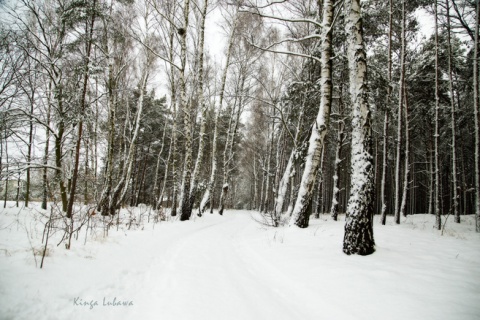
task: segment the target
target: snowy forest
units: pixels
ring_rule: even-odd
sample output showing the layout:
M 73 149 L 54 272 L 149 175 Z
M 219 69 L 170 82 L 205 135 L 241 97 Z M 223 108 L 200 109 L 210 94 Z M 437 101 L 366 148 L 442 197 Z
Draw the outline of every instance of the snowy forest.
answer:
M 20 1 L 2 2 L 0 88 L 2 199 L 22 202 L 41 201 L 45 210 L 49 202 L 55 203 L 55 214 L 73 220 L 82 214 L 73 204 L 87 204 L 88 213 L 114 217 L 121 206 L 151 205 L 158 220 L 177 216 L 183 221 L 218 209 L 219 215 L 232 208 L 262 211 L 265 223 L 274 227 L 287 224 L 307 228 L 310 216 L 328 213 L 336 221 L 338 213 L 348 213 L 344 252 L 366 254 L 373 253 L 372 215 L 400 223 L 400 217 L 418 213 L 435 214 L 437 229 L 441 229 L 443 216 L 451 214 L 459 224 L 464 214 L 476 214 L 479 232 L 479 162 L 478 1 L 455 0 L 363 1 L 321 1 L 227 2 L 151 0 L 125 1 L 82 0 L 78 1 Z
M 11 319 L 134 319 L 470 319 L 479 317 L 480 209 L 479 0 L 0 0 L 0 257 L 0 318 Z

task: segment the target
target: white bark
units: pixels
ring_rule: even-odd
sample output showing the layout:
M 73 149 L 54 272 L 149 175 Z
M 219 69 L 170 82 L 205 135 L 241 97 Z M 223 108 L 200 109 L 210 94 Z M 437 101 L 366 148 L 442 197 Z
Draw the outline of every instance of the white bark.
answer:
M 207 108 L 205 102 L 203 91 L 204 83 L 204 67 L 203 69 L 204 61 L 204 48 L 205 30 L 205 26 L 208 4 L 208 0 L 204 0 L 204 6 L 201 13 L 201 20 L 198 50 L 198 66 L 197 75 L 198 79 L 197 88 L 197 100 L 201 110 L 201 121 L 199 137 L 199 143 L 197 156 L 191 180 L 189 205 L 191 212 L 195 199 L 197 186 L 200 169 L 203 165 L 205 144 L 207 117 Z
M 434 4 L 435 14 L 435 110 L 434 123 L 435 127 L 434 136 L 434 177 L 435 175 L 434 184 L 434 206 L 436 219 L 435 226 L 438 230 L 441 230 L 441 215 L 439 197 L 439 183 L 440 185 L 439 176 L 439 159 L 438 138 L 439 120 L 438 116 L 439 110 L 439 74 L 438 70 L 439 64 L 438 59 L 439 61 L 438 24 L 438 7 L 437 0 L 435 0 Z
M 266 178 L 266 190 L 264 202 L 264 210 L 267 214 L 269 211 L 269 203 L 271 172 L 271 159 L 273 150 L 273 146 L 275 130 L 275 109 L 276 108 L 272 107 L 273 114 L 271 128 L 271 134 L 267 159 Z M 276 221 L 272 223 L 276 224 Z
M 385 114 L 384 120 L 383 141 L 383 158 L 382 163 L 383 163 L 382 167 L 381 190 L 381 221 L 382 225 L 386 225 L 386 215 L 387 203 L 385 195 L 386 172 L 387 171 L 388 147 L 388 127 L 389 121 L 388 112 L 386 109 Z
M 291 152 L 291 153 L 278 187 L 277 196 L 275 200 L 275 205 L 273 214 L 275 227 L 277 226 L 279 221 L 279 216 L 281 215 L 285 199 L 286 191 L 287 193 L 288 184 L 293 167 L 295 154 L 296 150 L 295 151 L 295 147 Z
M 180 205 L 179 210 L 181 214 L 180 220 L 184 221 L 189 219 L 191 214 L 191 208 L 189 204 L 190 196 L 190 186 L 192 170 L 192 160 L 193 156 L 192 137 L 193 123 L 191 117 L 191 103 L 188 102 L 187 91 L 186 67 L 187 43 L 187 39 L 189 18 L 189 12 L 190 0 L 184 0 L 184 24 L 183 29 L 179 29 L 181 51 L 180 55 L 181 69 L 179 73 L 180 83 L 180 96 L 181 106 L 180 110 L 183 112 L 184 122 L 185 152 L 181 191 L 180 198 Z
M 157 155 L 157 161 L 156 165 L 154 182 L 153 195 L 154 203 L 157 208 L 159 202 L 161 203 L 161 201 L 159 201 L 159 181 L 158 182 L 160 170 L 160 165 L 162 161 L 163 160 L 162 155 L 165 145 L 165 138 L 167 130 L 167 124 L 165 121 L 164 129 L 162 137 L 162 144 L 160 149 Z M 166 169 L 165 172 L 167 171 Z
M 384 126 L 383 137 L 383 151 L 381 187 L 381 222 L 384 226 L 386 222 L 386 214 L 387 204 L 385 196 L 385 188 L 387 167 L 388 151 L 388 136 L 389 114 L 389 110 L 391 102 L 392 82 L 392 32 L 393 4 L 393 0 L 389 0 L 389 21 L 388 44 L 388 79 L 387 96 L 385 110 Z
M 405 120 L 405 143 L 404 176 L 402 199 L 400 207 L 400 215 L 406 216 L 406 206 L 407 194 L 409 182 L 409 175 L 410 171 L 409 164 L 409 143 L 410 145 L 409 136 L 409 129 L 408 106 L 408 99 L 406 89 L 404 85 L 404 93 L 403 91 L 405 104 L 404 110 Z
M 298 146 L 297 146 L 300 133 L 300 129 L 303 123 L 304 113 L 304 105 L 302 104 L 299 114 L 298 122 L 294 139 L 294 146 L 292 150 L 288 161 L 286 166 L 282 177 L 279 183 L 277 191 L 277 195 L 275 201 L 273 214 L 274 220 L 278 225 L 279 220 L 282 213 L 286 194 L 288 187 L 289 182 L 294 168 L 295 157 L 298 150 Z
M 209 201 L 202 201 L 204 205 L 200 207 L 200 212 L 203 213 L 208 203 L 210 203 L 210 213 L 213 213 L 215 180 L 216 176 L 218 159 L 217 151 L 218 129 L 218 125 L 220 113 L 222 108 L 225 89 L 227 75 L 230 64 L 230 60 L 233 46 L 235 31 L 236 24 L 238 16 L 238 12 L 236 12 L 232 24 L 232 30 L 231 28 L 228 44 L 225 64 L 222 75 L 219 96 L 219 100 L 218 107 L 216 111 L 214 127 L 214 134 L 212 144 L 212 153 L 211 170 L 211 174 L 208 187 L 205 193 L 208 193 L 209 197 Z M 204 194 L 203 199 L 207 197 Z
M 118 199 L 113 198 L 115 202 L 110 206 L 115 208 L 119 206 L 124 199 L 126 194 L 131 176 L 132 169 L 133 163 L 133 158 L 138 137 L 138 134 L 140 127 L 143 110 L 143 105 L 144 93 L 146 86 L 148 75 L 147 66 L 145 66 L 143 70 L 139 87 L 140 94 L 137 103 L 137 110 L 135 124 L 135 128 L 128 149 L 128 153 L 125 165 L 126 170 L 124 172 L 124 176 L 122 176 L 121 180 L 117 186 L 117 188 L 121 188 L 120 198 L 119 196 Z M 115 193 L 119 192 L 116 189 Z
M 369 255 L 375 251 L 375 245 L 373 234 L 374 173 L 373 166 L 370 114 L 366 86 L 367 67 L 363 36 L 360 0 L 346 0 L 346 23 L 345 30 L 347 35 L 350 89 L 352 108 L 351 179 L 350 197 L 348 202 L 343 249 L 344 253 L 349 254 Z
M 101 212 L 104 216 L 109 214 L 108 204 L 110 195 L 112 190 L 113 170 L 113 161 L 115 130 L 116 108 L 116 101 L 114 92 L 115 86 L 115 82 L 113 72 L 113 57 L 108 53 L 107 84 L 107 92 L 108 96 L 107 101 L 107 106 L 109 111 L 108 118 L 108 133 L 107 158 L 104 187 L 97 207 L 97 211 Z M 106 45 L 105 52 L 109 52 L 108 47 L 109 40 L 107 40 Z
M 295 225 L 299 227 L 308 227 L 309 214 L 307 210 L 312 199 L 314 185 L 320 161 L 322 147 L 324 142 L 324 138 L 328 129 L 332 96 L 332 63 L 331 59 L 332 41 L 333 3 L 331 0 L 325 0 L 323 4 L 323 14 L 321 42 L 320 51 L 321 49 L 321 77 L 320 81 L 321 87 L 321 97 L 319 109 L 317 116 L 312 128 L 306 160 L 299 191 L 292 214 L 289 225 Z
M 334 166 L 333 183 L 333 188 L 332 201 L 330 213 L 333 220 L 337 220 L 338 213 L 338 209 L 339 203 L 338 205 L 340 189 L 339 180 L 339 166 L 342 160 L 340 158 L 342 147 L 344 140 L 344 125 L 343 120 L 338 122 L 338 128 L 336 145 L 335 160 Z
M 477 1 L 475 30 L 474 53 L 473 83 L 474 89 L 474 110 L 475 132 L 475 203 L 476 225 L 476 231 L 480 233 L 480 144 L 479 103 L 479 80 L 478 63 L 479 55 L 478 51 L 479 41 L 480 8 L 480 3 Z
M 223 171 L 224 172 L 223 179 L 222 190 L 220 200 L 220 205 L 219 214 L 223 214 L 227 193 L 229 189 L 230 165 L 234 155 L 233 152 L 233 147 L 239 123 L 240 117 L 243 111 L 243 101 L 242 97 L 244 90 L 245 80 L 246 76 L 244 73 L 240 75 L 241 78 L 239 82 L 240 86 L 238 92 L 241 94 L 237 102 L 236 100 L 237 107 L 232 110 L 231 119 L 229 129 L 227 133 L 227 139 L 224 152 L 224 157 L 223 162 L 224 166 Z
M 448 53 L 448 65 L 449 83 L 451 114 L 451 123 L 452 141 L 451 145 L 452 151 L 452 173 L 453 195 L 453 206 L 454 220 L 456 223 L 460 223 L 459 201 L 457 177 L 456 135 L 455 105 L 455 96 L 453 86 L 453 57 L 451 39 L 451 33 L 450 10 L 450 0 L 446 0 L 447 31 Z
M 400 66 L 399 95 L 399 102 L 397 114 L 397 151 L 396 156 L 395 179 L 395 197 L 394 199 L 395 203 L 394 207 L 395 221 L 396 224 L 400 224 L 400 178 L 401 156 L 402 134 L 402 115 L 404 97 L 403 90 L 404 92 L 405 72 L 405 53 L 406 49 L 405 45 L 405 19 L 406 21 L 405 12 L 405 1 L 407 0 L 402 0 L 402 20 L 401 43 Z

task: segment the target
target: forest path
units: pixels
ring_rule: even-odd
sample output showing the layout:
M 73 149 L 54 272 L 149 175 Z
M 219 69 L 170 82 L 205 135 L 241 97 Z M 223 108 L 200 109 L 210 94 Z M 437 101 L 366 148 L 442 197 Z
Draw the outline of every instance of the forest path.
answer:
M 324 304 L 327 297 L 321 297 L 318 291 L 313 291 L 303 284 L 294 281 L 280 264 L 275 265 L 259 253 L 263 243 L 269 240 L 265 237 L 258 237 L 258 229 L 263 227 L 254 220 L 249 212 L 228 212 L 222 217 L 208 214 L 204 218 L 182 223 L 178 229 L 177 237 L 171 237 L 165 251 L 154 260 L 143 278 L 142 291 L 145 296 L 137 300 L 141 303 L 142 314 L 163 315 L 170 319 L 313 319 L 315 315 L 324 314 L 325 310 L 320 310 L 319 306 Z M 338 317 L 339 308 L 335 312 Z M 159 243 L 158 247 L 164 246 Z
M 328 320 L 332 319 L 379 320 L 427 320 L 476 320 L 480 314 L 479 297 L 480 235 L 474 232 L 474 216 L 464 217 L 462 224 L 449 223 L 443 237 L 433 228 L 434 216 L 424 215 L 408 216 L 399 227 L 390 220 L 388 226 L 380 226 L 377 219 L 375 229 L 377 251 L 368 257 L 348 256 L 342 253 L 343 221 L 333 221 L 327 216 L 311 220 L 309 228 L 266 228 L 254 219 L 261 219 L 257 212 L 227 210 L 224 216 L 213 214 L 183 222 L 173 220 L 156 224 L 145 222 L 148 213 L 138 208 L 137 223 L 130 226 L 131 215 L 125 215 L 120 225 L 111 228 L 108 237 L 104 236 L 100 216 L 95 220 L 96 228 L 82 230 L 70 251 L 56 245 L 62 233 L 57 231 L 43 270 L 36 267 L 30 246 L 41 247 L 43 226 L 35 217 L 35 209 L 23 210 L 23 214 L 13 207 L 0 215 L 0 248 L 5 253 L 0 259 L 0 319 L 75 320 L 101 319 L 184 320 Z M 112 306 L 120 301 L 130 306 Z

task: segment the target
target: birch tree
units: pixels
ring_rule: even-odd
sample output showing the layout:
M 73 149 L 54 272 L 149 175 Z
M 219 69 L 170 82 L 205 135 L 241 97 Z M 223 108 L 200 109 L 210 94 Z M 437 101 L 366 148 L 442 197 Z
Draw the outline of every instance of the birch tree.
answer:
M 183 26 L 177 30 L 180 37 L 180 45 L 181 49 L 180 56 L 180 64 L 179 77 L 180 85 L 179 90 L 181 107 L 180 109 L 183 113 L 184 126 L 185 146 L 184 148 L 185 152 L 180 199 L 180 220 L 183 221 L 188 220 L 191 214 L 191 207 L 189 203 L 190 197 L 190 189 L 193 152 L 192 141 L 192 134 L 193 126 L 192 119 L 191 104 L 188 100 L 187 93 L 186 66 L 187 60 L 187 38 L 190 9 L 190 0 L 185 0 L 183 6 Z
M 337 132 L 335 153 L 335 157 L 333 177 L 333 187 L 332 202 L 330 212 L 331 217 L 336 222 L 338 217 L 339 197 L 340 189 L 339 168 L 342 161 L 341 156 L 342 148 L 345 141 L 345 121 L 343 113 L 344 106 L 343 105 L 343 81 L 340 85 L 339 94 L 339 115 L 340 119 L 337 120 Z
M 395 203 L 394 207 L 395 217 L 395 223 L 400 225 L 400 204 L 401 198 L 400 194 L 401 190 L 401 179 L 400 175 L 401 169 L 402 131 L 403 125 L 402 121 L 403 117 L 404 91 L 405 79 L 405 57 L 406 47 L 405 39 L 406 35 L 405 24 L 406 17 L 405 8 L 405 0 L 402 0 L 402 20 L 401 42 L 400 65 L 399 96 L 398 94 L 399 100 L 397 114 L 397 142 L 396 155 L 395 178 L 395 195 L 394 199 Z
M 329 0 L 323 1 L 322 28 L 322 32 L 320 48 L 321 54 L 321 77 L 320 81 L 321 91 L 320 105 L 316 119 L 312 126 L 312 130 L 309 141 L 309 146 L 299 191 L 289 224 L 304 228 L 308 226 L 309 214 L 307 210 L 312 200 L 314 186 L 321 156 L 321 151 L 328 128 L 332 95 L 332 63 L 331 59 L 332 45 L 333 2 Z
M 454 218 L 456 223 L 460 223 L 460 215 L 458 198 L 459 198 L 458 192 L 457 173 L 456 139 L 456 135 L 455 98 L 454 87 L 453 70 L 453 62 L 452 43 L 451 38 L 450 5 L 450 0 L 446 0 L 446 8 L 447 30 L 448 61 L 448 70 L 449 86 L 450 96 L 451 118 L 451 128 L 452 140 L 451 144 L 452 154 L 452 172 L 453 194 L 453 208 Z
M 385 191 L 388 157 L 388 136 L 389 114 L 389 110 L 391 102 L 392 84 L 392 36 L 393 4 L 393 0 L 389 0 L 389 9 L 388 32 L 388 44 L 387 61 L 388 79 L 384 121 L 383 140 L 382 166 L 381 189 L 381 222 L 384 226 L 386 222 L 386 213 L 387 205 Z
M 129 45 L 127 41 L 122 41 L 114 37 L 114 33 L 124 33 L 121 29 L 116 27 L 114 19 L 115 15 L 113 11 L 113 3 L 108 9 L 110 15 L 102 17 L 102 26 L 103 40 L 100 47 L 105 57 L 107 64 L 105 77 L 106 101 L 108 114 L 107 119 L 107 151 L 105 163 L 105 171 L 102 191 L 97 206 L 97 210 L 105 215 L 110 214 L 109 209 L 109 203 L 113 187 L 114 179 L 114 165 L 115 143 L 115 137 L 118 133 L 116 128 L 118 93 L 120 77 L 125 72 L 125 68 L 128 61 L 126 57 L 130 50 L 126 50 Z M 124 50 L 119 50 L 121 46 Z
M 232 49 L 234 44 L 236 27 L 238 16 L 238 7 L 237 7 L 234 14 L 233 19 L 231 23 L 225 60 L 221 76 L 220 88 L 218 94 L 219 98 L 218 105 L 215 115 L 213 141 L 212 139 L 211 173 L 207 189 L 205 192 L 200 205 L 200 212 L 203 213 L 207 205 L 210 204 L 210 213 L 213 213 L 215 184 L 218 161 L 217 147 L 218 139 L 218 125 L 220 113 L 223 105 L 227 76 L 230 65 L 230 61 L 232 54 Z
M 478 50 L 479 44 L 479 35 L 480 13 L 480 4 L 477 0 L 476 9 L 474 48 L 473 74 L 474 106 L 475 137 L 475 202 L 476 224 L 476 231 L 480 233 L 480 118 L 479 120 L 480 115 L 479 86 L 479 73 L 478 68 L 479 60 L 478 62 L 479 56 Z
M 364 43 L 361 13 L 362 9 L 359 0 L 346 0 L 346 22 L 345 29 L 347 36 L 349 73 L 352 110 L 351 177 L 350 197 L 348 202 L 343 249 L 344 253 L 349 254 L 369 255 L 375 251 L 375 243 L 373 235 L 373 209 L 374 185 L 373 176 L 374 172 L 372 151 L 371 130 L 371 112 L 368 104 L 366 86 L 367 64 Z
M 205 26 L 208 8 L 208 0 L 204 0 L 203 7 L 200 14 L 200 27 L 198 45 L 197 68 L 196 75 L 198 79 L 197 82 L 196 95 L 199 107 L 200 107 L 201 113 L 199 140 L 198 150 L 194 168 L 191 179 L 190 188 L 190 198 L 188 204 L 190 207 L 188 211 L 191 213 L 195 200 L 197 191 L 197 187 L 200 171 L 203 165 L 205 154 L 205 144 L 207 121 L 207 106 L 205 102 L 204 91 L 204 53 L 205 31 Z
M 438 66 L 439 68 L 439 58 L 438 25 L 438 7 L 437 0 L 435 0 L 434 3 L 435 31 L 435 100 L 434 109 L 435 107 L 434 116 L 434 183 L 434 207 L 436 219 L 435 223 L 435 227 L 439 230 L 441 230 L 441 212 L 439 198 L 440 197 L 439 190 L 440 179 L 439 178 L 439 146 L 438 144 L 439 132 L 439 75 Z

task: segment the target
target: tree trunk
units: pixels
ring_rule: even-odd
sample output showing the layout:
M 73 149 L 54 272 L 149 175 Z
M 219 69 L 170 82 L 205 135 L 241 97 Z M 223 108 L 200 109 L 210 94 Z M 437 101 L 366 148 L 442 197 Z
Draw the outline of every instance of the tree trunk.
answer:
M 205 143 L 207 120 L 207 108 L 205 102 L 203 91 L 204 83 L 204 49 L 205 27 L 208 3 L 208 0 L 205 0 L 201 15 L 200 35 L 198 47 L 198 66 L 197 75 L 198 79 L 197 90 L 197 100 L 201 110 L 201 119 L 198 151 L 196 160 L 191 180 L 189 207 L 190 205 L 189 211 L 192 211 L 197 191 L 198 178 L 201 168 L 203 165 L 205 149 Z
M 236 12 L 232 24 L 232 28 L 230 33 L 226 56 L 226 60 L 222 75 L 219 96 L 219 100 L 218 107 L 215 114 L 214 133 L 212 144 L 211 176 L 210 177 L 208 187 L 202 200 L 200 212 L 203 213 L 208 203 L 210 204 L 210 213 L 213 213 L 215 184 L 218 158 L 217 151 L 218 129 L 218 125 L 220 114 L 222 108 L 226 82 L 227 75 L 230 63 L 234 39 L 236 24 L 238 17 L 238 12 Z M 204 200 L 208 198 L 210 199 L 208 201 Z
M 360 0 L 346 0 L 346 21 L 345 30 L 347 35 L 350 88 L 352 111 L 351 181 L 350 198 L 348 203 L 343 250 L 348 255 L 352 254 L 367 255 L 375 252 L 375 244 L 373 234 L 373 216 L 374 192 L 372 146 L 370 115 L 366 86 L 367 76 L 366 54 L 364 47 Z
M 451 118 L 452 146 L 451 144 L 452 152 L 452 172 L 453 194 L 453 206 L 454 220 L 456 223 L 460 223 L 459 201 L 457 176 L 456 141 L 456 131 L 455 108 L 455 98 L 453 86 L 453 59 L 451 39 L 451 33 L 450 10 L 450 0 L 446 0 L 447 32 L 448 58 L 448 64 L 449 86 L 450 96 Z
M 108 115 L 108 133 L 107 154 L 104 185 L 100 199 L 97 206 L 97 211 L 101 212 L 102 215 L 109 215 L 109 205 L 113 183 L 113 164 L 114 146 L 115 132 L 116 110 L 116 93 L 114 93 L 116 85 L 115 79 L 113 73 L 113 57 L 108 56 L 108 66 L 107 70 L 108 74 L 107 87 L 108 99 L 107 97 Z M 108 46 L 105 51 L 108 52 Z
M 387 203 L 385 193 L 386 176 L 388 161 L 388 133 L 389 115 L 389 111 L 391 103 L 392 83 L 392 29 L 393 7 L 393 0 L 389 0 L 389 20 L 388 43 L 388 80 L 387 95 L 385 109 L 384 129 L 383 134 L 383 148 L 382 171 L 381 190 L 380 194 L 381 198 L 381 222 L 384 226 L 386 222 L 386 215 Z
M 165 169 L 162 188 L 157 200 L 156 205 L 156 210 L 160 210 L 163 206 L 163 198 L 165 193 L 166 185 L 168 177 L 169 169 L 169 165 L 173 152 L 172 153 L 173 147 L 173 133 L 172 131 L 169 147 L 169 151 L 167 159 L 165 162 Z M 168 200 L 167 202 L 167 207 L 168 205 Z M 172 105 L 172 109 L 174 109 L 173 107 Z M 166 127 L 164 130 L 166 131 Z
M 126 154 L 119 182 L 117 184 L 110 198 L 109 202 L 108 211 L 110 215 L 115 214 L 115 210 L 120 207 L 125 198 L 126 193 L 130 182 L 135 152 L 140 126 L 143 110 L 143 104 L 144 94 L 148 77 L 148 61 L 142 71 L 139 87 L 140 94 L 137 103 L 137 110 L 135 119 L 133 135 L 128 146 L 125 144 L 125 150 Z
M 276 108 L 272 107 L 273 114 L 271 128 L 271 134 L 268 153 L 267 159 L 266 180 L 266 191 L 264 201 L 264 205 L 265 211 L 266 213 L 270 212 L 269 203 L 270 190 L 271 165 L 271 159 L 273 151 L 273 147 L 275 128 L 275 109 Z M 275 222 L 272 223 L 275 224 Z
M 438 7 L 437 0 L 435 0 L 434 4 L 435 16 L 435 110 L 434 123 L 435 127 L 434 136 L 434 177 L 435 175 L 434 184 L 434 207 L 436 219 L 435 223 L 435 227 L 439 230 L 441 230 L 441 214 L 439 198 L 440 197 L 439 190 L 440 179 L 439 178 L 439 149 L 438 145 L 439 125 L 439 76 L 438 72 L 439 62 L 439 57 L 438 28 Z
M 344 140 L 344 124 L 342 119 L 338 123 L 338 128 L 336 146 L 335 158 L 333 178 L 333 190 L 331 208 L 330 213 L 333 220 L 337 221 L 338 216 L 339 198 L 340 189 L 339 180 L 339 168 L 341 161 L 341 155 L 342 147 Z
M 179 114 L 177 106 L 176 107 L 177 91 L 175 81 L 175 70 L 173 65 L 170 65 L 170 77 L 171 103 L 173 115 L 172 132 L 172 147 L 170 150 L 169 155 L 172 159 L 172 181 L 173 187 L 171 209 L 170 215 L 173 217 L 177 215 L 177 206 L 178 186 L 177 182 L 178 176 L 177 153 L 177 122 Z M 174 61 L 174 38 L 176 30 L 172 25 L 170 29 L 169 40 L 169 57 L 170 61 Z
M 409 150 L 410 146 L 409 135 L 409 129 L 408 106 L 408 99 L 406 87 L 404 84 L 404 100 L 405 104 L 404 108 L 405 126 L 405 157 L 404 161 L 405 165 L 404 172 L 404 179 L 403 186 L 402 199 L 400 209 L 400 215 L 406 217 L 406 209 L 407 193 L 409 185 L 409 175 L 410 171 L 409 158 Z
M 332 63 L 331 59 L 332 47 L 332 30 L 331 26 L 333 21 L 333 1 L 329 0 L 325 0 L 323 4 L 323 14 L 321 44 L 321 77 L 320 81 L 321 87 L 321 98 L 318 113 L 314 124 L 313 125 L 309 141 L 309 146 L 306 159 L 305 167 L 300 184 L 300 187 L 290 221 L 290 225 L 295 225 L 302 228 L 308 227 L 308 219 L 305 217 L 309 215 L 308 208 L 312 199 L 314 185 L 320 161 L 322 147 L 324 143 L 324 138 L 327 132 L 329 124 L 330 110 L 332 98 Z
M 6 171 L 6 176 L 5 183 L 4 202 L 3 208 L 6 208 L 6 204 L 8 199 L 8 190 L 9 178 L 8 171 L 9 157 L 8 152 L 7 133 L 7 129 L 5 126 L 5 138 L 4 136 L 5 146 L 6 164 L 7 164 Z M 1 149 L 3 153 L 3 148 L 1 148 Z M 3 143 L 3 138 L 2 141 Z M 0 172 L 1 174 L 1 170 Z
M 48 172 L 47 168 L 49 157 L 50 132 L 47 128 L 46 133 L 46 137 L 43 161 L 44 166 L 43 170 L 42 179 L 42 201 L 41 208 L 45 210 L 47 209 L 48 195 Z M 47 107 L 46 122 L 46 126 L 50 126 L 51 108 L 51 83 L 49 83 L 49 91 L 47 94 Z
M 55 178 L 59 186 L 62 206 L 62 212 L 67 212 L 67 192 L 64 181 L 63 176 L 62 168 L 63 148 L 62 146 L 63 142 L 64 128 L 64 124 L 63 119 L 60 119 L 58 126 L 58 131 L 55 137 L 55 166 L 56 164 Z M 58 96 L 60 114 L 63 114 L 62 102 L 61 93 L 59 93 L 59 98 Z M 58 90 L 62 91 L 61 89 Z
M 476 225 L 476 232 L 480 232 L 480 129 L 479 118 L 480 114 L 479 105 L 480 101 L 479 100 L 479 81 L 478 62 L 479 56 L 478 52 L 479 40 L 480 9 L 480 4 L 477 0 L 476 11 L 475 38 L 474 45 L 474 57 L 473 76 L 474 98 L 474 110 L 475 132 L 475 203 Z
M 321 156 L 318 179 L 317 186 L 317 204 L 315 209 L 316 213 L 315 214 L 315 218 L 318 219 L 320 218 L 320 213 L 321 215 L 324 211 L 325 196 L 324 196 L 326 188 L 324 187 L 325 183 L 324 164 L 326 146 L 324 145 L 322 148 Z
M 93 37 L 94 25 L 96 17 L 96 0 L 93 0 L 91 11 L 92 15 L 90 21 L 86 21 L 85 26 L 85 32 L 88 36 L 86 46 L 86 52 L 83 81 L 80 105 L 80 119 L 77 126 L 78 126 L 77 139 L 75 149 L 75 154 L 74 167 L 70 192 L 66 216 L 70 219 L 73 215 L 73 204 L 75 200 L 76 187 L 78 176 L 80 157 L 80 150 L 82 138 L 84 120 L 86 108 L 86 98 L 89 75 L 89 66 Z
M 31 173 L 31 169 L 30 169 L 32 157 L 33 141 L 33 131 L 34 129 L 33 124 L 33 120 L 31 117 L 29 120 L 29 133 L 27 149 L 27 159 L 26 180 L 25 203 L 25 207 L 28 207 L 30 198 Z M 33 81 L 31 94 L 29 98 L 30 102 L 30 115 L 33 115 L 34 110 L 35 88 L 34 86 L 37 81 Z
M 282 177 L 278 185 L 277 194 L 274 207 L 273 216 L 275 226 L 278 226 L 279 221 L 283 211 L 284 204 L 289 182 L 293 173 L 295 164 L 295 157 L 298 151 L 299 136 L 301 131 L 300 129 L 303 123 L 304 113 L 304 105 L 302 104 L 299 114 L 298 120 L 297 127 L 294 139 L 294 146 L 292 150 L 288 161 L 286 166 Z
M 231 119 L 228 132 L 227 131 L 226 143 L 224 153 L 224 157 L 223 162 L 224 166 L 223 171 L 224 172 L 222 190 L 220 199 L 220 203 L 219 214 L 222 215 L 224 210 L 227 193 L 229 190 L 230 166 L 233 156 L 233 148 L 234 142 L 238 127 L 240 116 L 243 110 L 243 101 L 241 95 L 237 102 L 236 100 L 237 107 L 232 110 Z M 239 92 L 243 93 L 245 82 L 245 74 L 241 75 Z M 266 186 L 266 191 L 268 191 L 268 186 Z M 268 177 L 268 171 L 267 174 Z
M 167 122 L 165 122 L 165 123 L 162 136 L 162 144 L 160 149 L 158 153 L 157 154 L 157 160 L 155 170 L 155 174 L 153 192 L 153 207 L 158 210 L 158 205 L 161 203 L 159 195 L 159 184 L 160 164 L 162 160 L 163 160 L 162 155 L 165 145 L 165 140 L 167 129 Z M 167 161 L 165 170 L 164 174 L 168 169 L 168 159 Z
M 341 161 L 342 163 L 341 155 L 343 144 L 345 139 L 344 134 L 345 125 L 343 117 L 343 112 L 344 108 L 343 103 L 343 76 L 344 72 L 342 72 L 342 81 L 339 88 L 339 114 L 342 118 L 338 120 L 338 126 L 336 144 L 335 159 L 333 177 L 333 186 L 332 199 L 330 213 L 333 220 L 337 221 L 338 217 L 339 205 L 340 182 L 339 177 L 340 172 L 339 171 Z
M 184 27 L 180 35 L 180 40 L 181 52 L 180 56 L 181 64 L 181 69 L 179 73 L 180 81 L 180 89 L 181 111 L 183 112 L 184 120 L 185 153 L 180 200 L 180 214 L 181 212 L 180 220 L 184 221 L 189 219 L 191 215 L 191 207 L 189 203 L 190 197 L 190 188 L 192 169 L 193 148 L 192 145 L 192 134 L 193 127 L 191 107 L 191 103 L 188 102 L 186 87 L 187 83 L 186 74 L 187 35 L 188 31 L 188 21 L 190 0 L 184 0 Z
M 402 123 L 404 96 L 403 92 L 405 83 L 405 57 L 406 47 L 405 39 L 406 35 L 405 24 L 406 17 L 405 16 L 405 1 L 407 0 L 402 0 L 402 20 L 401 43 L 400 66 L 399 94 L 399 101 L 397 117 L 397 153 L 396 157 L 395 178 L 395 207 L 394 205 L 395 223 L 400 225 L 400 204 L 401 198 L 400 191 L 401 185 L 400 181 L 401 161 L 402 132 Z

